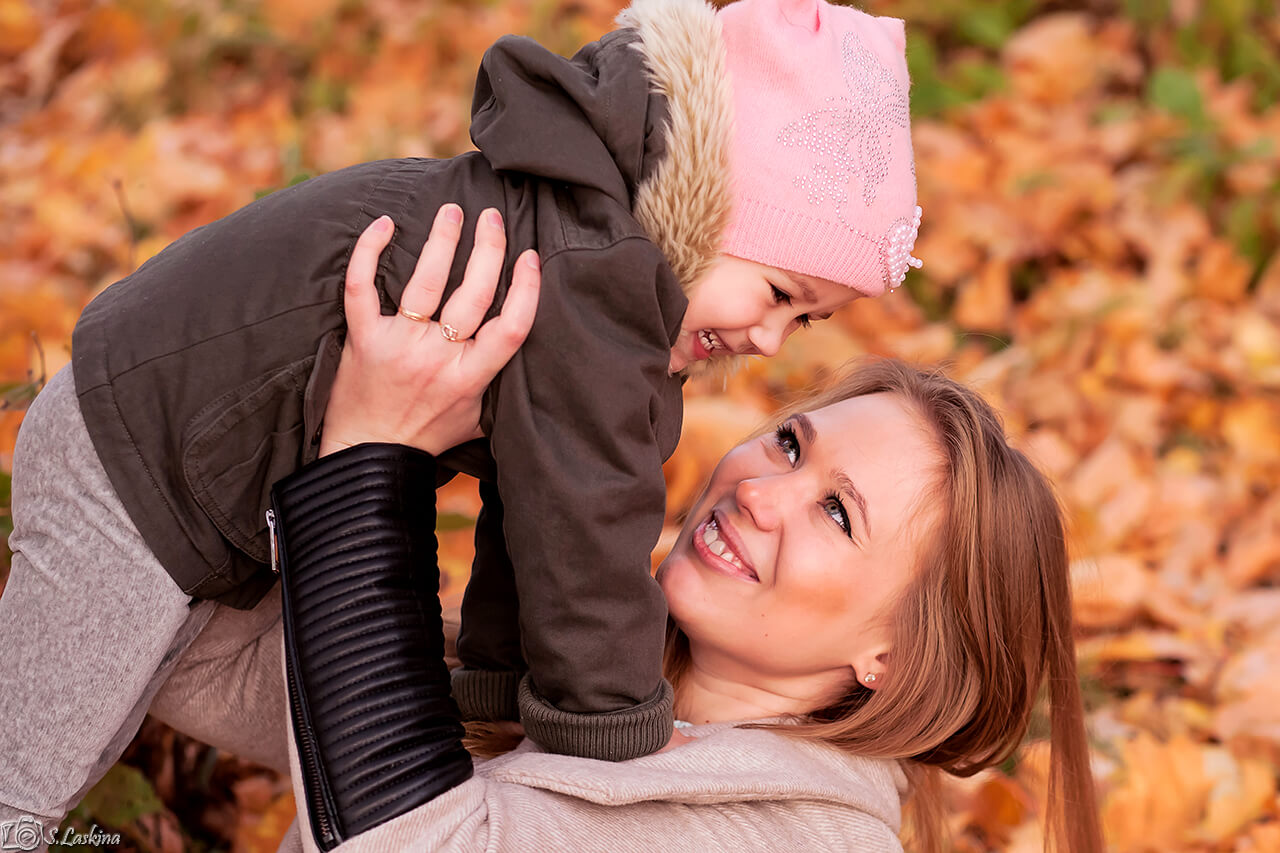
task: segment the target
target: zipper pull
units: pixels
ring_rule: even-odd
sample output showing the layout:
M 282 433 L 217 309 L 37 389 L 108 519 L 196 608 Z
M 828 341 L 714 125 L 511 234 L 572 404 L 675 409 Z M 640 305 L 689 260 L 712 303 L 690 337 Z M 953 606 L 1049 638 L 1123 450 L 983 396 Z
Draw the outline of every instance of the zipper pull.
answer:
M 278 546 L 275 513 L 273 509 L 269 508 L 265 514 L 269 537 L 271 569 L 274 574 L 280 575 L 278 553 Z

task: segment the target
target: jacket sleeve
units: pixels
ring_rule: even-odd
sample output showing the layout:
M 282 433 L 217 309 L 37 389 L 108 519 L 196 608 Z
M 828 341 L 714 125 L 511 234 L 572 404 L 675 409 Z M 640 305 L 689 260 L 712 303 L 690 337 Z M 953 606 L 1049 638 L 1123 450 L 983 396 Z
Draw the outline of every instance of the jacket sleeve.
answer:
M 284 658 L 294 761 L 306 781 L 296 789 L 306 802 L 311 834 L 325 849 L 406 812 L 471 777 L 472 763 L 461 743 L 463 730 L 449 692 L 449 675 L 445 666 L 434 521 L 435 460 L 421 451 L 394 445 L 364 443 L 316 461 L 274 484 L 267 522 L 272 529 L 273 561 L 281 576 Z M 424 512 L 420 524 L 407 521 Z
M 666 744 L 672 732 L 672 690 L 660 674 L 667 616 L 664 598 L 650 571 L 650 555 L 664 523 L 665 489 L 655 425 L 663 415 L 661 387 L 668 377 L 671 317 L 662 313 L 659 294 L 676 287 L 669 268 L 651 242 L 638 238 L 625 238 L 602 249 L 572 249 L 544 258 L 542 291 L 534 330 L 493 386 L 491 442 L 505 517 L 504 528 L 518 593 L 521 635 L 529 673 L 520 687 L 520 711 L 526 734 L 552 752 L 617 761 L 647 754 Z
M 335 847 L 336 853 L 399 853 L 406 850 L 463 851 L 570 850 L 657 850 L 687 853 L 820 850 L 838 853 L 902 853 L 902 845 L 890 826 L 870 813 L 854 808 L 807 800 L 750 800 L 702 803 L 658 800 L 606 805 L 555 792 L 476 776 L 430 803 Z M 303 847 L 315 850 L 303 829 Z
M 495 485 L 481 480 L 479 486 L 482 508 L 475 525 L 475 556 L 461 607 L 461 628 L 457 640 L 458 657 L 462 665 L 452 671 L 452 694 L 465 720 L 518 720 L 517 693 L 519 681 L 527 670 L 521 650 L 518 620 L 518 602 L 513 570 L 503 534 L 503 507 Z

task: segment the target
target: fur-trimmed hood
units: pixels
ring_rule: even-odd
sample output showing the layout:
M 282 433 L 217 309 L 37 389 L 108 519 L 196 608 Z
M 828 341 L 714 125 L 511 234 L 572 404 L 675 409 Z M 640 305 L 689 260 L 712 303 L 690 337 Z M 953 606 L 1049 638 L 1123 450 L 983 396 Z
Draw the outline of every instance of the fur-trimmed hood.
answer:
M 534 176 L 549 183 L 592 189 L 627 207 L 647 238 L 662 251 L 686 295 L 722 249 L 733 200 L 729 170 L 733 103 L 727 78 L 724 43 L 717 13 L 703 0 L 637 0 L 618 16 L 618 29 L 585 46 L 569 61 L 553 54 L 529 38 L 508 35 L 497 41 L 481 62 L 472 109 L 471 139 L 496 171 Z
M 713 8 L 701 0 L 636 0 L 616 18 L 619 26 L 636 30 L 640 38 L 633 46 L 643 54 L 653 89 L 668 100 L 667 157 L 638 188 L 633 209 L 635 217 L 666 256 L 687 295 L 722 248 L 732 202 L 729 156 L 733 115 L 720 24 Z

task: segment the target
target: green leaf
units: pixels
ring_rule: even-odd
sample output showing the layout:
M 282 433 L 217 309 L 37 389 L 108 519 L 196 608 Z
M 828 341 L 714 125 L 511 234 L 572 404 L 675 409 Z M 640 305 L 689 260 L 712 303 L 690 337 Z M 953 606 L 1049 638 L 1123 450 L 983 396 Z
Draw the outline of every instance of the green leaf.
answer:
M 461 513 L 448 512 L 438 514 L 436 526 L 437 531 L 446 532 L 467 529 L 473 527 L 476 519 Z
M 1250 9 L 1251 4 L 1250 0 L 1208 0 L 1205 10 L 1209 18 L 1217 22 L 1225 30 L 1229 31 L 1238 29 L 1245 25 Z
M 1000 5 L 974 8 L 971 13 L 960 18 L 956 22 L 961 35 L 975 44 L 993 49 L 999 49 L 1009 37 L 1015 25 L 1006 9 Z
M 1250 261 L 1255 270 L 1267 259 L 1262 224 L 1262 213 L 1260 200 L 1254 197 L 1237 198 L 1226 213 L 1226 232 L 1241 254 Z
M 93 817 L 104 824 L 116 827 L 126 826 L 141 817 L 164 811 L 164 805 L 147 778 L 137 769 L 121 764 L 115 764 L 107 773 L 87 794 L 82 803 Z
M 954 62 L 948 75 L 955 79 L 958 88 L 964 92 L 966 98 L 979 99 L 1004 89 L 1005 79 L 1002 69 L 996 63 L 971 60 Z
M 937 115 L 946 105 L 941 82 L 938 75 L 937 56 L 934 46 L 926 37 L 907 38 L 906 57 L 912 85 L 910 102 L 912 114 L 923 116 Z
M 37 381 L 21 381 L 0 383 L 0 411 L 24 410 L 36 396 L 41 387 L 41 383 Z
M 1147 97 L 1152 104 L 1172 114 L 1182 118 L 1197 127 L 1206 124 L 1206 116 L 1201 95 L 1191 72 L 1182 68 L 1164 66 L 1155 71 L 1148 82 Z
M 1163 24 L 1170 16 L 1169 0 L 1121 0 L 1126 16 L 1141 24 L 1149 26 Z

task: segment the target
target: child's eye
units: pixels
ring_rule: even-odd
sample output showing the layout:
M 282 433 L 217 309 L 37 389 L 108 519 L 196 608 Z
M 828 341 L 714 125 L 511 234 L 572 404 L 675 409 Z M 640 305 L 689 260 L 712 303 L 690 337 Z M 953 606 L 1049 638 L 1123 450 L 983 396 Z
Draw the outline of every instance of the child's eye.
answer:
M 800 447 L 796 434 L 789 424 L 785 423 L 778 426 L 775 432 L 775 443 L 787 458 L 792 466 L 796 465 L 799 459 Z
M 840 527 L 847 537 L 851 538 L 851 524 L 843 503 L 837 494 L 829 493 L 823 500 L 823 509 Z
M 771 287 L 774 303 L 779 304 L 791 305 L 793 300 L 790 294 L 771 284 Z M 812 325 L 812 317 L 807 313 L 798 316 L 796 320 L 800 326 L 807 329 Z

